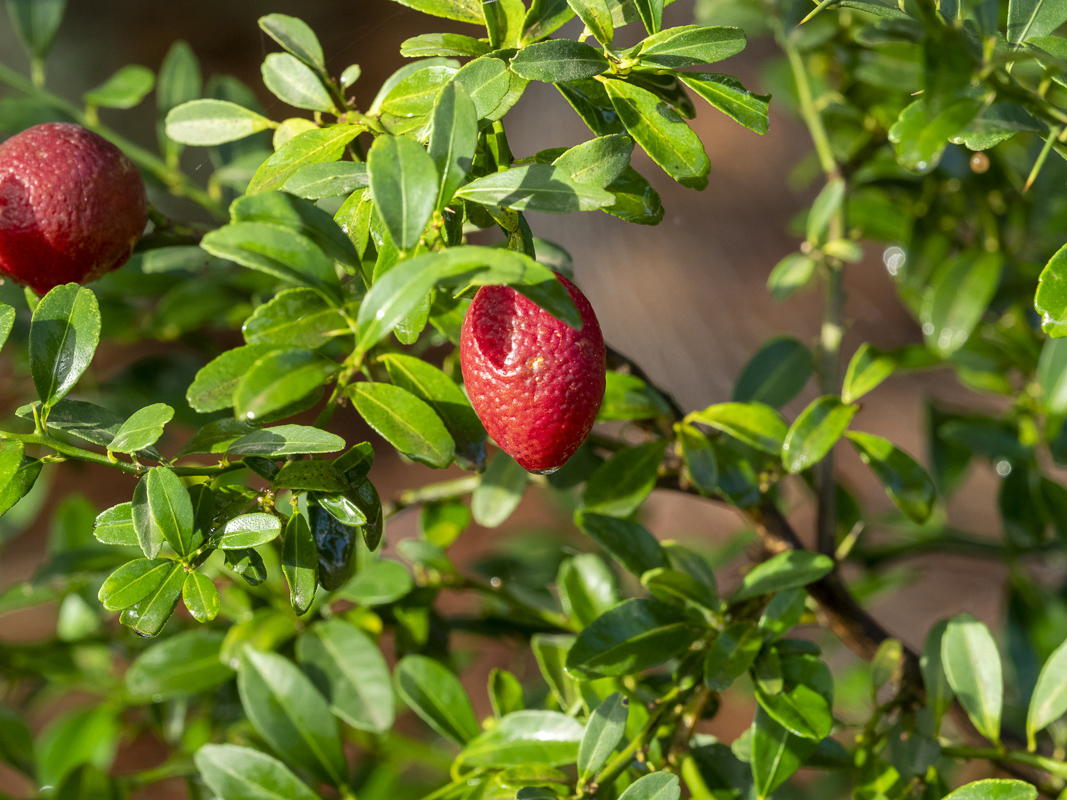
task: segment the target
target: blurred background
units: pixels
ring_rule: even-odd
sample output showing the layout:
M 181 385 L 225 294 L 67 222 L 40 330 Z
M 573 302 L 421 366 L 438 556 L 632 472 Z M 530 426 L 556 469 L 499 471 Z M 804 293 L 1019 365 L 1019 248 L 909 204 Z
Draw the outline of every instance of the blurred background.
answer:
M 772 99 L 770 132 L 761 137 L 700 103 L 694 125 L 712 161 L 709 187 L 701 193 L 679 187 L 637 149 L 633 163 L 661 195 L 667 213 L 659 227 L 634 226 L 599 212 L 529 218 L 536 236 L 557 242 L 573 255 L 576 280 L 596 308 L 607 342 L 637 363 L 687 411 L 730 399 L 733 382 L 749 357 L 771 336 L 788 334 L 815 345 L 823 301 L 817 289 L 776 304 L 766 290 L 766 278 L 778 260 L 798 248 L 800 239 L 790 233 L 790 222 L 819 189 L 796 178 L 811 148 L 805 128 Z M 265 90 L 258 69 L 265 55 L 279 48 L 255 24 L 259 16 L 277 11 L 301 17 L 318 33 L 333 75 L 358 62 L 363 75 L 351 91 L 366 106 L 386 78 L 406 61 L 397 54 L 402 40 L 419 33 L 446 31 L 470 33 L 470 27 L 426 16 L 386 0 L 244 0 L 240 3 L 197 0 L 146 3 L 141 0 L 79 0 L 71 2 L 47 66 L 50 89 L 74 101 L 126 64 L 141 64 L 156 71 L 174 40 L 186 40 L 200 59 L 203 75 L 232 74 L 250 87 L 274 120 L 307 114 L 284 106 Z M 874 616 L 907 645 L 918 649 L 933 621 L 965 611 L 995 623 L 1006 569 L 993 562 L 940 555 L 913 559 L 900 565 L 898 588 L 869 599 Z M 63 467 L 14 521 L 6 518 L 0 536 L 13 536 L 20 520 L 30 526 L 5 548 L 0 566 L 0 589 L 28 576 L 42 563 L 54 513 L 90 513 L 129 499 L 133 482 L 108 471 Z M 516 515 L 493 531 L 471 526 L 452 552 L 467 567 L 496 554 L 495 569 L 503 569 L 500 553 L 551 560 L 553 549 L 579 546 L 565 501 L 532 487 Z M 846 361 L 861 341 L 886 349 L 922 339 L 918 325 L 898 300 L 880 248 L 871 248 L 863 262 L 846 269 L 848 331 L 844 351 Z M 750 562 L 733 542 L 743 522 L 734 512 L 694 498 L 656 492 L 643 522 L 659 537 L 677 539 L 714 557 L 721 586 L 730 589 Z M 981 399 L 959 389 L 950 374 L 929 373 L 893 379 L 866 398 L 854 426 L 889 438 L 925 463 L 923 404 L 931 397 L 973 405 Z M 574 145 L 591 137 L 588 130 L 553 87 L 534 82 L 504 123 L 517 158 L 546 147 Z M 998 535 L 994 475 L 977 462 L 948 510 L 953 524 L 974 534 Z M 178 342 L 108 345 L 92 375 L 101 384 L 151 358 L 187 359 L 195 370 L 205 360 Z M 385 500 L 406 488 L 448 478 L 417 464 L 403 464 L 383 445 L 371 476 Z M 759 39 L 721 66 L 758 93 L 769 91 L 764 76 L 777 50 Z M 151 96 L 133 111 L 101 111 L 103 121 L 145 148 L 156 148 L 155 111 Z M 56 608 L 5 615 L 0 622 L 0 642 L 34 640 L 55 627 Z M 844 479 L 870 508 L 890 507 L 881 489 L 849 448 L 836 451 Z M 0 417 L 6 418 L 33 393 L 27 381 L 16 380 L 9 354 L 0 357 Z M 28 62 L 5 15 L 0 15 L 0 61 L 28 75 Z M 751 709 L 742 705 L 719 716 L 708 730 L 731 742 L 751 721 Z M 811 540 L 813 502 L 797 487 L 790 515 L 802 537 Z M 417 514 L 403 514 L 389 522 L 385 553 L 417 531 Z M 351 412 L 337 417 L 334 428 L 352 441 L 374 437 Z M 665 26 L 692 23 L 694 0 L 679 0 L 667 9 Z M 481 651 L 475 665 L 479 675 L 509 657 L 507 653 Z M 813 384 L 784 410 L 790 419 L 817 394 Z M 193 176 L 205 151 L 189 147 L 182 162 Z M 830 657 L 836 669 L 859 667 L 844 651 Z M 482 689 L 473 692 L 479 713 L 489 710 Z M 530 664 L 508 666 L 530 678 Z M 0 85 L 0 100 L 13 94 Z M 73 492 L 89 500 L 68 500 Z

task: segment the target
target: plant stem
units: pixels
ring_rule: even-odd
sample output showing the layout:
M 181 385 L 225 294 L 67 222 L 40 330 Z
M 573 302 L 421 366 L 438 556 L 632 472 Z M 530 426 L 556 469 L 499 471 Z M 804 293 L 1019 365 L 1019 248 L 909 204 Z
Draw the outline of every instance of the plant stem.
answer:
M 0 81 L 63 112 L 85 127 L 89 128 L 118 146 L 139 167 L 160 181 L 171 193 L 190 199 L 220 219 L 225 219 L 226 213 L 222 205 L 180 171 L 170 166 L 148 151 L 134 144 L 98 122 L 91 121 L 81 109 L 64 99 L 40 87 L 5 65 L 0 64 Z
M 979 748 L 964 746 L 951 746 L 941 748 L 942 755 L 954 758 L 973 760 L 985 760 L 1000 763 L 1016 763 L 1039 769 L 1061 778 L 1067 779 L 1067 763 L 1062 762 L 1033 753 L 1018 751 L 1003 751 L 992 748 Z
M 401 493 L 398 498 L 384 509 L 384 516 L 388 518 L 409 507 L 463 496 L 473 491 L 479 484 L 481 479 L 480 475 L 472 475 L 463 478 L 432 484 Z

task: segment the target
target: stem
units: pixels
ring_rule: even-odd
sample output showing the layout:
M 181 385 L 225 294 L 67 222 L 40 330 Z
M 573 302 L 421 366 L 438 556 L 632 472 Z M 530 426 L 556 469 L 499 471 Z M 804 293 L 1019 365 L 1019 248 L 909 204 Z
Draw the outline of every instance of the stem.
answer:
M 660 707 L 624 750 L 617 754 L 601 771 L 594 779 L 593 783 L 597 786 L 610 786 L 630 765 L 636 753 L 649 743 L 662 723 L 672 712 L 677 714 L 676 705 L 681 699 L 682 689 L 675 687 L 659 701 Z
M 582 627 L 577 621 L 568 619 L 565 615 L 532 606 L 513 596 L 501 587 L 479 581 L 476 579 L 464 577 L 460 584 L 446 587 L 457 590 L 473 590 L 485 596 L 505 602 L 514 609 L 528 615 L 549 626 L 573 633 L 578 633 Z
M 461 478 L 429 485 L 401 493 L 396 501 L 384 508 L 384 517 L 389 518 L 409 507 L 442 500 L 451 499 L 469 494 L 480 484 L 481 476 L 477 474 Z
M 1016 763 L 1043 770 L 1058 777 L 1067 779 L 1067 763 L 1031 753 L 1018 751 L 1003 751 L 992 748 L 979 748 L 964 746 L 942 747 L 942 754 L 949 757 L 972 760 L 985 760 L 1000 763 Z
M 106 456 L 58 441 L 45 434 L 19 434 L 4 432 L 5 438 L 21 440 L 25 444 L 33 444 L 47 447 L 58 453 L 68 457 L 118 469 L 128 474 L 139 476 L 148 470 L 145 466 L 117 460 L 113 461 Z
M 75 121 L 99 134 L 119 147 L 139 167 L 165 185 L 171 193 L 190 199 L 221 219 L 225 219 L 226 212 L 222 205 L 182 173 L 143 148 L 139 147 L 100 123 L 90 121 L 81 109 L 62 98 L 40 87 L 5 65 L 0 64 L 0 81 L 27 95 L 42 101 L 72 117 Z
M 809 131 L 823 172 L 830 178 L 839 176 L 839 169 L 834 157 L 828 134 L 818 111 L 815 106 L 810 84 L 803 58 L 797 49 L 793 46 L 783 28 L 780 20 L 775 20 L 776 35 L 779 45 L 787 56 L 796 84 L 801 115 Z

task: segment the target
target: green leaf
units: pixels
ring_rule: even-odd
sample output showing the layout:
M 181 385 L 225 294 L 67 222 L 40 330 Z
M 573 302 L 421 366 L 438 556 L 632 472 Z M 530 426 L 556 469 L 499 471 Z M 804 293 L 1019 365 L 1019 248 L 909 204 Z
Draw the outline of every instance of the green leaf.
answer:
M 1035 309 L 1041 317 L 1042 330 L 1050 336 L 1056 338 L 1067 336 L 1067 244 L 1055 253 L 1041 272 L 1034 301 Z
M 592 79 L 567 83 L 555 84 L 557 88 L 596 136 L 612 134 L 626 133 L 626 128 L 615 111 L 610 98 L 602 83 Z
M 205 234 L 200 245 L 214 255 L 270 275 L 283 281 L 313 288 L 330 302 L 338 303 L 341 297 L 336 287 L 338 282 L 333 262 L 316 242 L 301 233 L 274 223 L 262 222 L 235 222 Z
M 394 720 L 394 696 L 388 666 L 378 647 L 369 637 L 354 626 L 337 618 L 315 624 L 297 640 L 297 657 L 304 670 L 327 698 L 332 712 L 348 724 L 358 729 L 384 734 L 391 728 Z
M 146 67 L 139 65 L 128 65 L 121 68 L 102 84 L 87 92 L 82 96 L 86 104 L 109 108 L 128 109 L 138 105 L 153 89 L 155 82 L 154 73 Z
M 1010 43 L 1017 45 L 1033 37 L 1045 36 L 1054 33 L 1067 19 L 1067 3 L 1062 0 L 1010 0 L 1008 5 L 1007 38 Z
M 0 349 L 6 343 L 13 326 L 16 315 L 14 308 L 5 304 L 0 303 Z
M 125 674 L 126 688 L 135 700 L 143 702 L 164 700 L 190 696 L 215 688 L 233 677 L 233 670 L 219 660 L 224 635 L 220 632 L 204 629 L 195 629 L 178 633 L 148 648 L 135 659 Z
M 500 284 L 509 285 L 572 327 L 580 328 L 581 320 L 568 293 L 552 272 L 523 254 L 489 247 L 457 246 L 440 253 L 432 253 L 402 262 L 377 280 L 362 302 L 357 319 L 358 334 L 357 349 L 364 352 L 381 340 L 425 298 L 436 284 L 464 287 L 471 285 Z
M 609 80 L 604 86 L 615 110 L 633 139 L 674 179 L 686 187 L 701 190 L 707 187 L 710 162 L 699 139 L 674 109 L 647 90 L 618 80 Z
M 1067 640 L 1050 655 L 1042 668 L 1030 701 L 1026 725 L 1029 748 L 1034 751 L 1036 744 L 1036 734 L 1067 713 Z
M 477 146 L 478 130 L 478 118 L 475 106 L 464 84 L 451 80 L 439 93 L 434 105 L 428 151 L 434 162 L 440 181 L 434 209 L 441 211 L 448 205 L 470 169 Z
M 576 182 L 600 188 L 609 189 L 624 173 L 629 166 L 633 143 L 630 138 L 620 134 L 614 134 L 597 138 L 568 149 L 554 161 L 553 165 L 566 171 Z
M 658 469 L 665 456 L 667 441 L 663 439 L 634 447 L 619 450 L 607 461 L 596 469 L 588 479 L 581 498 L 584 509 L 591 513 L 622 517 L 629 516 L 647 497 L 655 485 L 658 475 Z
M 649 35 L 659 33 L 662 27 L 663 10 L 665 5 L 664 0 L 635 0 L 635 5 L 646 30 Z
M 771 295 L 775 301 L 784 301 L 809 284 L 816 275 L 817 262 L 809 256 L 803 253 L 791 253 L 777 263 L 768 278 L 767 285 Z
M 422 655 L 408 655 L 401 659 L 394 672 L 394 679 L 397 692 L 409 707 L 439 734 L 462 746 L 479 736 L 480 729 L 469 699 L 461 684 L 454 674 L 438 662 Z
M 480 468 L 485 462 L 485 450 L 486 432 L 462 389 L 443 372 L 420 358 L 403 354 L 391 353 L 379 357 L 386 367 L 393 384 L 411 393 L 432 407 L 453 437 L 457 459 L 468 468 Z
M 707 27 L 690 25 L 669 29 L 648 37 L 641 44 L 637 56 L 643 63 L 668 68 L 674 68 L 712 63 L 726 58 L 742 51 L 746 44 L 745 33 L 739 28 L 719 26 Z
M 272 350 L 261 356 L 238 383 L 233 394 L 233 403 L 235 416 L 249 421 L 261 419 L 302 399 L 325 384 L 340 368 L 336 363 L 308 349 Z
M 331 462 L 317 459 L 294 461 L 285 464 L 272 481 L 273 486 L 277 489 L 338 493 L 345 492 L 350 488 L 347 479 Z M 346 524 L 362 525 L 366 521 L 365 516 L 352 506 L 350 510 L 358 514 L 360 520 L 340 520 Z M 350 504 L 345 504 L 345 512 L 349 511 Z
M 784 684 L 781 692 L 774 694 L 766 693 L 758 681 L 754 684 L 757 699 L 761 707 L 780 724 L 793 734 L 817 741 L 821 740 L 830 734 L 833 724 L 832 704 L 833 692 L 833 679 L 828 667 L 814 654 L 798 654 L 781 659 Z
M 723 692 L 751 667 L 763 645 L 763 636 L 755 624 L 749 621 L 735 623 L 726 629 L 716 638 L 707 652 L 704 665 L 704 681 L 707 688 L 713 691 Z
M 223 100 L 203 99 L 185 103 L 174 108 L 167 115 L 165 123 L 166 136 L 174 141 L 182 144 L 206 146 L 221 144 L 241 139 L 275 126 L 271 120 L 238 104 Z
M 99 590 L 98 597 L 105 609 L 112 612 L 120 611 L 139 602 L 157 589 L 170 574 L 175 562 L 169 559 L 138 559 L 129 562 L 118 568 L 104 581 Z
M 458 21 L 479 25 L 485 24 L 481 0 L 396 0 L 401 4 L 425 13 Z
M 760 95 L 745 89 L 738 79 L 732 76 L 713 73 L 694 73 L 680 72 L 677 76 L 683 83 L 714 107 L 745 127 L 761 135 L 769 130 L 769 119 L 768 114 L 770 95 Z
M 194 759 L 197 769 L 210 789 L 219 797 L 229 800 L 317 800 L 318 796 L 283 764 L 269 755 L 253 749 L 230 744 L 206 744 L 195 753 Z
M 847 403 L 853 402 L 872 390 L 895 372 L 897 366 L 896 359 L 890 354 L 884 352 L 864 342 L 850 360 L 847 368 L 842 391 L 842 400 Z
M 165 541 L 181 556 L 191 555 L 197 543 L 194 539 L 194 515 L 189 492 L 180 479 L 167 467 L 156 467 L 149 471 L 143 480 L 146 486 L 147 496 L 147 506 L 150 517 L 150 525 L 159 532 Z
M 346 390 L 357 410 L 370 426 L 398 450 L 412 459 L 436 468 L 446 468 L 452 461 L 454 450 L 454 441 L 439 417 L 430 406 L 411 393 L 399 387 L 388 384 L 361 382 Z
M 284 192 L 273 191 L 239 197 L 231 206 L 230 211 L 234 222 L 270 222 L 292 229 L 314 242 L 327 256 L 339 262 L 351 271 L 360 268 L 359 257 L 353 244 L 330 215 L 313 203 Z M 297 173 L 307 168 L 299 168 Z
M 515 462 L 509 455 L 501 451 L 490 462 L 471 498 L 471 512 L 475 521 L 483 527 L 494 528 L 506 521 L 521 501 L 529 480 L 529 473 Z
M 386 605 L 406 596 L 415 586 L 410 572 L 399 563 L 386 559 L 378 559 L 360 570 L 349 582 L 339 589 L 336 596 L 364 606 Z
M 29 341 L 30 370 L 37 393 L 45 407 L 52 406 L 70 391 L 87 368 L 93 357 L 100 337 L 101 319 L 96 297 L 90 290 L 72 283 L 56 287 L 47 293 L 34 311 L 31 323 Z
M 393 136 L 379 136 L 370 150 L 367 163 L 373 199 L 394 241 L 403 249 L 409 249 L 417 244 L 434 210 L 437 199 L 439 177 L 433 158 L 418 144 L 409 138 Z
M 886 439 L 870 434 L 852 431 L 847 435 L 860 457 L 872 470 L 882 483 L 888 496 L 901 511 L 916 522 L 922 523 L 931 515 L 936 499 L 936 488 L 927 471 L 909 455 L 896 447 Z
M 227 350 L 200 370 L 187 391 L 187 399 L 192 408 L 202 413 L 222 410 L 233 406 L 233 396 L 238 384 L 251 367 L 262 357 L 279 348 L 272 344 L 257 344 Z
M 947 619 L 936 623 L 928 632 L 920 659 L 920 667 L 927 696 L 927 705 L 934 717 L 934 731 L 935 735 L 939 732 L 942 718 L 952 706 L 954 696 L 946 675 L 942 655 L 943 637 L 948 625 Z
M 833 560 L 828 556 L 807 551 L 790 550 L 778 554 L 758 565 L 745 575 L 741 584 L 731 598 L 731 604 L 762 595 L 805 586 L 820 579 L 831 572 L 834 567 Z
M 524 701 L 522 685 L 512 673 L 498 668 L 493 668 L 489 675 L 487 688 L 494 715 L 499 718 L 515 711 L 524 710 Z
M 100 543 L 128 546 L 140 546 L 133 522 L 132 503 L 127 502 L 115 506 L 99 514 L 94 522 L 93 535 Z M 0 485 L 3 485 L 3 477 L 0 473 Z
M 605 0 L 567 0 L 568 4 L 575 13 L 599 42 L 605 45 L 611 45 L 613 41 L 614 25 L 610 8 Z
M 652 595 L 664 601 L 676 603 L 680 600 L 701 610 L 717 613 L 720 607 L 720 603 L 714 591 L 685 572 L 671 568 L 658 568 L 645 572 L 641 577 L 641 582 Z
M 471 740 L 457 758 L 457 762 L 473 768 L 499 768 L 518 767 L 528 764 L 536 764 L 554 767 L 574 763 L 583 729 L 576 720 L 560 712 L 536 710 L 520 710 L 507 715 L 498 721 L 497 725 Z
M 523 22 L 523 32 L 520 39 L 520 46 L 525 46 L 547 36 L 558 29 L 568 21 L 574 17 L 574 13 L 569 6 L 566 0 L 534 0 Z
M 290 589 L 290 597 L 292 606 L 297 615 L 301 616 L 307 612 L 315 596 L 317 583 L 318 557 L 314 539 L 309 523 L 302 513 L 295 511 L 286 523 L 282 551 L 282 570 Z
M 497 205 L 515 210 L 561 214 L 593 210 L 607 206 L 614 202 L 614 197 L 608 191 L 576 182 L 565 170 L 546 164 L 531 164 L 525 166 L 515 167 L 474 180 L 457 191 L 456 195 L 470 201 L 486 205 Z
M 171 561 L 169 571 L 156 589 L 135 605 L 124 609 L 119 619 L 122 624 L 132 628 L 142 636 L 153 637 L 159 634 L 173 613 L 181 596 L 186 574 L 181 563 L 177 561 Z
M 335 452 L 344 448 L 346 442 L 341 437 L 310 426 L 294 425 L 284 425 L 271 428 L 264 428 L 248 434 L 233 442 L 226 451 L 228 455 L 245 456 L 249 455 L 279 458 L 283 456 Z
M 686 421 L 700 423 L 722 431 L 747 444 L 760 450 L 777 456 L 781 451 L 788 429 L 778 413 L 772 407 L 756 402 L 731 402 L 712 405 L 701 411 L 693 412 L 686 417 Z
M 284 290 L 258 308 L 243 324 L 242 331 L 248 345 L 260 344 L 313 349 L 323 346 L 331 336 L 347 329 L 347 324 L 339 311 L 328 304 L 314 290 L 297 288 Z
M 400 54 L 405 57 L 412 58 L 419 58 L 435 56 L 478 57 L 487 53 L 493 48 L 485 42 L 469 36 L 451 33 L 433 33 L 419 35 L 405 40 L 400 47 Z
M 525 79 L 549 82 L 567 82 L 591 78 L 606 71 L 610 65 L 606 57 L 598 50 L 586 44 L 568 39 L 558 39 L 532 44 L 522 48 L 510 62 L 510 69 Z
M 336 723 L 325 701 L 308 679 L 293 663 L 278 655 L 245 648 L 238 672 L 238 687 L 243 707 L 256 732 L 291 763 L 306 769 L 318 778 L 337 786 L 346 783 L 348 771 Z
M 200 96 L 202 83 L 199 62 L 189 45 L 183 41 L 177 41 L 172 45 L 160 67 L 156 86 L 157 108 L 160 116 L 164 117 L 173 109 L 181 104 L 195 100 Z
M 270 53 L 262 64 L 262 74 L 264 83 L 271 92 L 284 102 L 295 107 L 317 111 L 329 112 L 335 107 L 329 92 L 317 73 L 300 60 L 287 53 Z
M 938 351 L 942 357 L 947 357 L 964 345 L 986 311 L 998 287 L 1004 261 L 1000 253 L 965 253 L 952 260 L 925 291 L 920 316 L 927 345 Z
M 846 183 L 842 178 L 836 178 L 828 181 L 815 199 L 809 212 L 806 227 L 806 237 L 809 243 L 815 246 L 825 243 L 826 235 L 831 219 L 841 208 L 845 198 Z
M 15 710 L 8 707 L 0 705 L 0 759 L 32 779 L 36 779 L 36 760 L 34 755 L 33 738 L 28 726 Z
M 34 59 L 43 60 L 50 50 L 56 34 L 62 21 L 67 4 L 65 0 L 8 0 L 7 5 L 9 14 L 16 33 Z
M 339 160 L 348 144 L 364 130 L 361 125 L 340 124 L 299 133 L 288 141 L 258 168 L 247 189 L 248 195 L 280 189 L 295 172 L 310 164 Z
M 223 524 L 213 536 L 211 544 L 219 549 L 228 550 L 236 550 L 260 546 L 274 540 L 281 532 L 281 522 L 277 516 L 265 513 L 248 513 L 234 517 Z
M 1020 780 L 1002 779 L 984 779 L 965 785 L 945 796 L 943 800 L 1035 800 L 1038 796 L 1038 789 L 1031 784 Z
M 797 396 L 807 383 L 813 373 L 813 357 L 810 349 L 794 337 L 782 336 L 768 339 L 749 360 L 738 377 L 733 390 L 732 401 L 740 403 L 755 402 L 779 408 Z
M 310 164 L 299 169 L 288 178 L 283 187 L 284 191 L 305 199 L 314 200 L 330 197 L 346 196 L 358 189 L 367 187 L 369 183 L 366 164 L 346 161 Z
M 211 621 L 218 615 L 220 608 L 220 596 L 215 584 L 203 574 L 194 571 L 188 573 L 182 592 L 182 598 L 191 615 L 199 622 L 204 623 Z
M 928 116 L 925 102 L 921 99 L 911 104 L 902 111 L 898 120 L 889 130 L 889 138 L 896 148 L 898 164 L 923 174 L 932 170 L 940 160 L 949 138 L 955 136 L 968 125 L 976 115 L 980 107 L 979 101 L 973 98 L 967 98 L 951 105 L 931 120 Z
M 663 771 L 644 775 L 635 781 L 620 795 L 619 800 L 679 800 L 681 793 L 679 777 L 666 771 Z
M 622 694 L 615 692 L 608 696 L 591 714 L 578 748 L 577 761 L 580 782 L 585 783 L 604 766 L 621 741 L 625 732 L 628 717 L 629 701 Z
M 561 565 L 556 581 L 564 613 L 578 621 L 583 628 L 617 603 L 618 598 L 614 576 L 606 563 L 595 554 L 581 554 L 565 560 Z
M 639 577 L 648 570 L 668 567 L 669 563 L 658 540 L 646 529 L 637 523 L 624 519 L 580 510 L 575 512 L 575 523 L 587 534 L 606 550 L 628 571 Z
M 0 439 L 0 491 L 7 488 L 23 464 L 24 454 L 24 444 L 19 440 Z
M 1061 414 L 1067 411 L 1067 343 L 1057 339 L 1047 339 L 1043 345 L 1037 367 L 1037 379 L 1042 392 L 1041 404 L 1046 413 Z
M 604 399 L 597 416 L 598 421 L 651 419 L 672 414 L 670 407 L 659 393 L 653 389 L 643 380 L 633 375 L 608 371 L 606 375 L 606 385 Z
M 326 68 L 322 47 L 312 29 L 304 22 L 298 18 L 278 13 L 274 13 L 259 18 L 258 23 L 260 28 L 291 54 L 320 72 L 325 72 Z
M 757 796 L 760 800 L 764 800 L 802 765 L 818 746 L 818 742 L 796 736 L 777 723 L 763 708 L 758 707 L 753 725 L 751 765 Z
M 790 427 L 782 446 L 782 463 L 790 473 L 798 473 L 822 460 L 846 431 L 851 420 L 860 407 L 853 405 L 845 405 L 837 395 L 827 395 L 817 399 L 807 406 Z
M 613 608 L 594 621 L 581 632 L 568 654 L 566 665 L 568 672 L 583 678 L 629 675 L 662 663 L 684 652 L 698 633 L 693 621 L 677 607 L 656 600 L 630 599 Z
M 174 417 L 174 409 L 164 403 L 157 403 L 138 410 L 124 422 L 106 448 L 112 452 L 135 453 L 153 445 L 162 435 L 164 426 Z
M 946 677 L 960 703 L 979 732 L 992 742 L 999 744 L 1003 696 L 1003 683 L 1000 657 L 995 642 L 986 626 L 969 614 L 960 614 L 949 621 L 942 640 L 942 658 Z
M 82 764 L 91 764 L 101 770 L 110 769 L 118 745 L 119 730 L 118 709 L 112 704 L 100 704 L 93 707 L 68 711 L 49 723 L 37 740 L 38 774 L 41 785 L 56 786 L 62 782 L 66 775 Z

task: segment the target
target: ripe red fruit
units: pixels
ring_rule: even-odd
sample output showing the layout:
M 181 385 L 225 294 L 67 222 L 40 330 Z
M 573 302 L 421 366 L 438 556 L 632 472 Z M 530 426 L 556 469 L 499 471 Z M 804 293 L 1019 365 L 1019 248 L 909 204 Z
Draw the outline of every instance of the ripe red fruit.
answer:
M 142 179 L 134 165 L 115 145 L 79 125 L 64 123 L 43 123 L 27 129 L 0 144 L 0 278 L 10 278 L 41 293 L 68 282 L 87 283 L 126 263 L 147 222 L 147 200 Z
M 479 289 L 466 314 L 461 333 L 461 367 L 467 391 L 475 411 L 496 443 L 529 472 L 550 472 L 562 466 L 587 437 L 593 425 L 605 391 L 605 344 L 596 316 L 587 298 L 566 278 L 557 276 L 570 293 L 584 324 L 577 332 L 508 286 L 486 286 Z

